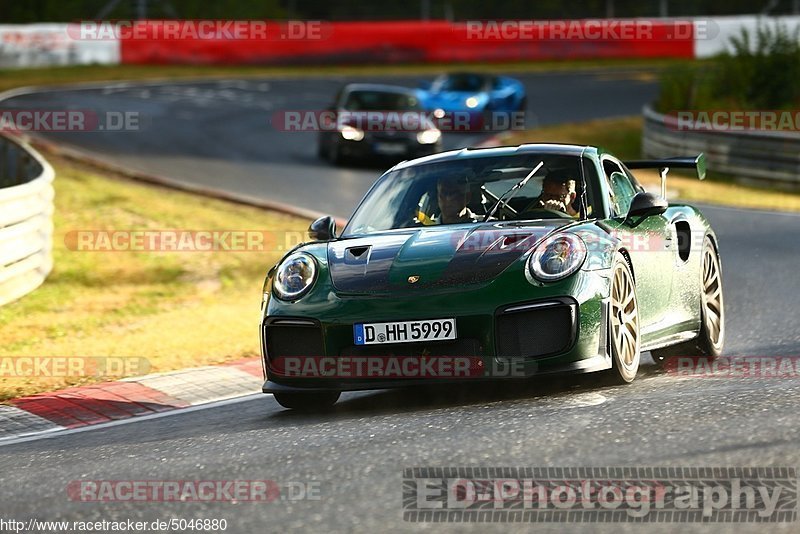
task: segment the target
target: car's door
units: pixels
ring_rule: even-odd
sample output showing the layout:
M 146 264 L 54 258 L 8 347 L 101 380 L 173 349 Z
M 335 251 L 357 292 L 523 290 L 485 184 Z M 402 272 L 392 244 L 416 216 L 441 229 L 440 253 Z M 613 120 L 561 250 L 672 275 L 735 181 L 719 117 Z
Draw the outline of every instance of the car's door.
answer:
M 610 203 L 619 237 L 630 254 L 633 265 L 639 303 L 643 341 L 647 342 L 648 334 L 659 330 L 665 326 L 666 315 L 669 309 L 673 272 L 674 243 L 672 227 L 664 215 L 657 215 L 646 218 L 634 226 L 622 222 L 629 209 L 633 197 L 642 190 L 629 171 L 613 158 L 604 157 L 602 161 L 605 175 L 609 185 Z

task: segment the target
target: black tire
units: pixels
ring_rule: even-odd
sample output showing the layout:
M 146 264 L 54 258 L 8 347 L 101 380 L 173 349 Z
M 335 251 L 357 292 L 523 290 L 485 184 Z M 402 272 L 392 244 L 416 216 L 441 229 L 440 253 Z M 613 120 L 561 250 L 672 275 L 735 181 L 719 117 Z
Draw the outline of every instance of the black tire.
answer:
M 279 404 L 285 408 L 301 411 L 323 411 L 332 407 L 338 400 L 340 396 L 340 392 L 336 391 L 310 391 L 308 392 L 279 392 L 273 393 L 274 398 Z
M 722 287 L 722 276 L 719 255 L 710 237 L 706 236 L 704 241 L 700 271 L 701 289 L 700 331 L 697 337 L 682 343 L 651 351 L 652 358 L 659 365 L 663 366 L 668 358 L 681 356 L 694 357 L 705 357 L 713 360 L 720 356 L 724 345 L 724 303 Z M 716 283 L 712 280 L 707 280 L 708 268 L 713 269 L 716 276 Z M 713 324 L 716 319 L 719 330 L 715 333 Z M 713 295 L 718 293 L 718 300 L 714 302 Z M 712 266 L 706 263 L 712 261 Z
M 612 272 L 611 303 L 609 309 L 609 329 L 610 337 L 609 341 L 612 363 L 612 368 L 605 372 L 605 378 L 607 383 L 619 385 L 631 383 L 635 378 L 639 367 L 641 356 L 641 344 L 639 328 L 639 314 L 635 283 L 630 266 L 624 255 L 618 252 Z

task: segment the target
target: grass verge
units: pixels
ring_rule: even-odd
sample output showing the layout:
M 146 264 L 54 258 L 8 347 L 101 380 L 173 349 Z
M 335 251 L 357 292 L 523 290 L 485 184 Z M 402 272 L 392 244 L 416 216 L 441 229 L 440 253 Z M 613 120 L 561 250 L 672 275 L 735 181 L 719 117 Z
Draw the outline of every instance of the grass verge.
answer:
M 641 142 L 642 120 L 639 116 L 597 120 L 581 123 L 566 124 L 523 131 L 507 132 L 500 135 L 501 144 L 508 145 L 537 142 L 572 143 L 576 144 L 599 145 L 607 149 L 622 159 L 639 159 L 641 155 Z M 709 171 L 707 180 L 701 181 L 679 172 L 671 172 L 667 180 L 669 196 L 683 200 L 736 207 L 776 211 L 800 212 L 800 193 L 734 183 L 732 177 Z M 661 186 L 657 171 L 640 170 L 635 173 L 637 177 L 648 190 L 658 191 Z
M 0 91 L 26 86 L 60 85 L 81 82 L 89 82 L 156 79 L 231 78 L 282 76 L 354 76 L 417 75 L 428 77 L 444 72 L 458 70 L 509 73 L 556 71 L 582 71 L 602 69 L 619 70 L 631 69 L 652 72 L 681 64 L 680 60 L 666 59 L 643 60 L 633 59 L 604 59 L 594 60 L 488 63 L 412 64 L 404 65 L 350 65 L 290 66 L 218 66 L 180 65 L 141 65 L 55 67 L 38 69 L 0 69 Z
M 146 357 L 147 372 L 160 372 L 229 361 L 258 355 L 258 318 L 261 286 L 267 269 L 280 258 L 285 236 L 296 240 L 309 222 L 295 217 L 105 176 L 85 166 L 53 156 L 48 156 L 56 171 L 55 192 L 54 269 L 43 286 L 23 298 L 0 309 L 0 361 L 4 357 Z M 70 230 L 147 230 L 253 230 L 270 232 L 264 251 L 164 252 L 91 252 L 71 250 L 64 241 Z M 118 376 L 20 377 L 0 376 L 0 400 L 71 386 L 106 381 Z

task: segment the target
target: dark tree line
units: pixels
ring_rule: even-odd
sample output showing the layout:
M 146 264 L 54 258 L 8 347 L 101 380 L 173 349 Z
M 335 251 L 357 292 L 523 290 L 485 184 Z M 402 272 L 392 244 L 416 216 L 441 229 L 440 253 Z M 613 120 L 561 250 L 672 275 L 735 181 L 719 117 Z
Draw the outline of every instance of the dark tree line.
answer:
M 572 2 L 560 0 L 409 0 L 404 2 L 364 0 L 118 0 L 113 3 L 109 0 L 0 0 L 0 23 L 60 22 L 93 18 L 106 11 L 106 18 L 119 19 L 137 18 L 144 12 L 148 18 L 221 19 L 280 19 L 284 18 L 338 20 L 414 19 L 425 18 L 461 20 L 514 18 L 523 19 L 625 17 L 650 17 L 665 13 L 672 16 L 722 15 L 767 12 L 771 14 L 788 14 L 800 9 L 800 0 L 576 0 Z

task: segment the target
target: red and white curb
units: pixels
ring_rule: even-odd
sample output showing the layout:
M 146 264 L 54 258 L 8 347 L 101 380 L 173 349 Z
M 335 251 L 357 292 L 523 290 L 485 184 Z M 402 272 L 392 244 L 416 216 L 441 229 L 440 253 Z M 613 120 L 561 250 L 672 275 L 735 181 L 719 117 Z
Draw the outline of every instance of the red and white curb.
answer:
M 159 374 L 155 374 L 29 396 L 11 400 L 9 405 L 0 405 L 0 445 L 4 441 L 93 425 L 113 422 L 237 398 L 260 392 L 263 380 L 260 358 L 250 358 L 217 366 L 209 366 Z

